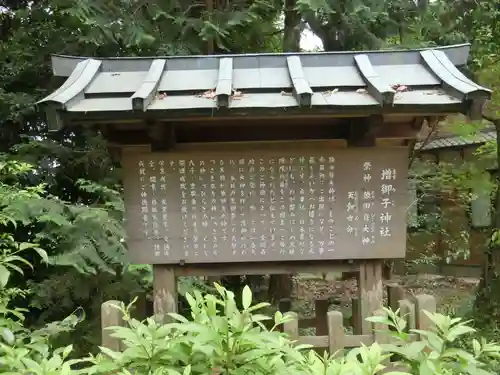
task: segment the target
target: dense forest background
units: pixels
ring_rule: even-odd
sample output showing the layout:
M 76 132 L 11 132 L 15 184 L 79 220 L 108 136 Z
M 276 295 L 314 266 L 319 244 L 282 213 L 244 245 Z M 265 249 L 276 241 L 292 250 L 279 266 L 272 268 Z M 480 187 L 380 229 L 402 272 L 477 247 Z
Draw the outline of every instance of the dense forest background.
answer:
M 127 265 L 123 238 L 120 169 L 109 156 L 105 141 L 96 129 L 73 128 L 50 134 L 42 114 L 36 111 L 35 103 L 62 83 L 51 76 L 50 55 L 57 54 L 105 57 L 115 56 L 300 51 L 300 36 L 307 29 L 320 38 L 325 51 L 361 50 L 387 48 L 411 48 L 472 42 L 472 50 L 468 74 L 497 92 L 500 86 L 500 0 L 388 0 L 211 0 L 203 1 L 171 0 L 134 1 L 124 0 L 0 0 L 0 146 L 2 182 L 16 185 L 28 191 L 33 185 L 40 189 L 36 195 L 0 196 L 2 211 L 14 220 L 4 223 L 2 230 L 21 241 L 38 243 L 48 254 L 49 264 L 43 264 L 35 257 L 29 260 L 35 264 L 34 271 L 27 268 L 23 275 L 13 274 L 12 284 L 28 293 L 15 297 L 15 304 L 29 309 L 25 323 L 34 327 L 63 318 L 76 311 L 88 318 L 76 328 L 77 348 L 88 352 L 99 340 L 99 317 L 101 301 L 109 299 L 130 300 L 131 296 L 149 291 L 152 276 L 148 267 Z M 485 255 L 485 269 L 483 281 L 478 291 L 479 301 L 487 301 L 487 314 L 478 314 L 490 326 L 500 314 L 500 292 L 497 267 L 500 263 L 495 235 L 500 227 L 500 210 L 496 210 L 489 253 Z M 500 118 L 497 113 L 499 100 L 496 94 L 484 110 L 484 122 L 500 127 Z M 9 162 L 16 160 L 34 165 L 31 173 L 12 173 Z M 496 157 L 497 144 L 489 146 L 489 154 Z M 181 286 L 188 287 L 197 280 L 185 280 Z M 0 264 L 0 282 L 6 272 Z M 474 126 L 467 125 L 467 131 L 474 131 Z M 500 192 L 496 204 L 500 209 Z

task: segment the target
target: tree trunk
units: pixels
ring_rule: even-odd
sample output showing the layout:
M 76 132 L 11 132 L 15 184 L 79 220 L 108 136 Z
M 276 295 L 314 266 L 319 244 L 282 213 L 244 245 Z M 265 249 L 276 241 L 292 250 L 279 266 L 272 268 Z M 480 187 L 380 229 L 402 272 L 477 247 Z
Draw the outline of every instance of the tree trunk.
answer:
M 296 0 L 284 0 L 284 23 L 283 46 L 283 52 L 296 52 L 300 51 L 301 23 L 301 16 L 296 8 Z
M 500 124 L 500 119 L 492 118 L 484 116 L 485 119 L 491 122 L 495 125 L 496 132 L 497 154 L 497 168 L 495 174 L 496 187 L 492 231 L 492 238 L 489 244 L 488 249 L 484 257 L 482 276 L 477 291 L 474 306 L 474 314 L 476 318 L 476 323 L 486 327 L 492 324 L 497 325 L 500 320 L 500 218 Z

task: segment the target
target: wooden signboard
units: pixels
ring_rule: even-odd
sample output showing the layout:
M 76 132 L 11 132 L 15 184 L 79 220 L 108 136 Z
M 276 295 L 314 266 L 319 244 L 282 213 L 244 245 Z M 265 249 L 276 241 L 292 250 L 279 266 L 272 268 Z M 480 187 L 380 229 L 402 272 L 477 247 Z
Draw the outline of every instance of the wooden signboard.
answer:
M 408 148 L 332 148 L 328 142 L 297 142 L 292 144 L 254 145 L 220 145 L 157 153 L 128 152 L 123 154 L 124 183 L 129 252 L 133 262 L 156 264 L 181 264 L 357 259 L 404 258 L 406 244 L 407 176 Z

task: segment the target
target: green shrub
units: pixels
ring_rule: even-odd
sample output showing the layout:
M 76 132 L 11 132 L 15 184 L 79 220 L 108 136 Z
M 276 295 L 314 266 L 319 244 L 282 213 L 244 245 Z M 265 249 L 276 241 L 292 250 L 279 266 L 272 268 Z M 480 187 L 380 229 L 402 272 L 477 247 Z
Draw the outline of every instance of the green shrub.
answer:
M 304 346 L 296 346 L 287 336 L 275 329 L 292 317 L 277 312 L 273 318 L 260 314 L 259 309 L 266 307 L 267 303 L 252 304 L 252 293 L 247 286 L 242 293 L 242 309 L 238 309 L 233 293 L 216 284 L 217 295 L 203 294 L 197 291 L 185 294 L 191 309 L 191 320 L 176 314 L 170 314 L 171 322 L 164 324 L 154 317 L 141 321 L 131 318 L 128 312 L 130 306 L 116 306 L 123 311 L 126 327 L 110 327 L 113 336 L 122 340 L 123 350 L 118 353 L 102 347 L 99 356 L 80 359 L 70 359 L 71 346 L 54 350 L 49 343 L 51 335 L 70 328 L 75 322 L 74 318 L 47 327 L 43 330 L 32 332 L 24 330 L 18 321 L 16 329 L 6 328 L 4 318 L 0 346 L 0 370 L 2 374 L 70 375 L 74 374 L 173 375 L 203 374 L 208 375 L 278 375 L 282 374 L 319 375 L 374 375 L 382 372 L 388 359 L 396 353 L 400 356 L 400 364 L 405 371 L 391 374 L 445 375 L 460 374 L 481 375 L 494 374 L 487 371 L 487 362 L 500 357 L 500 346 L 473 338 L 471 352 L 454 345 L 457 340 L 474 331 L 466 321 L 437 314 L 428 314 L 435 325 L 430 331 L 413 331 L 423 336 L 423 342 L 409 342 L 410 335 L 405 332 L 405 321 L 394 312 L 386 310 L 387 315 L 372 317 L 371 321 L 385 324 L 395 330 L 387 332 L 400 344 L 363 346 L 350 351 L 344 356 L 321 356 Z M 272 320 L 273 329 L 267 329 L 263 323 Z
M 134 374 L 228 374 L 276 375 L 283 374 L 374 375 L 385 369 L 386 359 L 397 353 L 401 358 L 398 365 L 407 370 L 398 374 L 439 375 L 460 374 L 483 375 L 490 374 L 486 369 L 487 361 L 500 356 L 500 346 L 472 339 L 472 353 L 453 345 L 456 340 L 474 331 L 467 322 L 447 317 L 441 314 L 427 314 L 436 326 L 430 331 L 412 331 L 423 336 L 423 341 L 410 342 L 410 335 L 405 332 L 406 322 L 394 312 L 385 309 L 387 315 L 369 318 L 374 322 L 382 323 L 395 330 L 386 332 L 400 345 L 383 345 L 375 344 L 354 349 L 340 358 L 326 355 L 322 356 L 304 346 L 297 346 L 284 334 L 276 330 L 277 326 L 291 318 L 277 312 L 273 319 L 257 312 L 268 304 L 266 302 L 251 306 L 252 296 L 250 288 L 246 287 L 242 294 L 242 310 L 238 309 L 233 293 L 216 284 L 217 296 L 195 292 L 186 294 L 191 310 L 191 320 L 176 314 L 170 314 L 173 322 L 163 325 L 153 318 L 140 322 L 130 317 L 126 308 L 121 306 L 127 327 L 113 327 L 113 336 L 122 340 L 124 349 L 121 353 L 102 348 L 102 354 L 92 359 L 93 365 L 87 370 L 89 374 L 120 373 L 128 375 L 131 368 Z M 274 326 L 269 331 L 263 323 L 268 320 L 274 320 Z

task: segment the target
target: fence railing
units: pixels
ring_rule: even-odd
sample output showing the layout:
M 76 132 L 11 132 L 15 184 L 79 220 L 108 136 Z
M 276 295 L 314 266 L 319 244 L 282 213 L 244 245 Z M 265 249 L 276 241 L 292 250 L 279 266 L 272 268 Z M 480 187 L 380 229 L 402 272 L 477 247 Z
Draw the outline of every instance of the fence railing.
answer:
M 359 318 L 357 311 L 358 301 L 353 298 L 352 305 L 353 312 L 350 319 L 345 319 L 341 311 L 328 311 L 329 305 L 328 300 L 315 300 L 315 317 L 299 319 L 297 313 L 291 312 L 293 319 L 283 325 L 282 330 L 288 334 L 291 339 L 297 340 L 298 344 L 307 344 L 319 349 L 327 349 L 331 353 L 337 352 L 341 354 L 342 350 L 361 346 L 362 344 L 368 346 L 376 342 L 380 344 L 391 343 L 393 339 L 387 332 L 387 327 L 383 327 L 378 324 L 372 324 L 372 332 L 361 334 Z M 431 324 L 430 320 L 424 312 L 425 311 L 432 313 L 436 311 L 436 300 L 433 296 L 424 294 L 415 296 L 405 295 L 404 291 L 396 288 L 389 292 L 389 302 L 392 308 L 400 310 L 400 314 L 407 322 L 407 329 L 413 329 L 428 330 Z M 120 311 L 113 306 L 120 305 L 120 301 L 107 301 L 102 304 L 102 346 L 115 350 L 121 349 L 119 340 L 111 336 L 108 327 L 113 326 L 122 326 L 123 322 Z M 300 335 L 299 328 L 316 327 L 316 335 Z M 279 311 L 286 312 L 291 310 L 290 301 L 281 301 Z M 413 333 L 408 335 L 411 341 L 420 340 L 419 335 Z M 350 322 L 352 334 L 346 331 L 345 321 Z M 383 311 L 375 311 L 374 315 L 383 314 Z
M 380 344 L 398 343 L 388 332 L 388 328 L 378 323 L 372 323 L 372 330 L 370 334 L 358 334 L 359 330 L 356 326 L 356 313 L 351 317 L 352 327 L 352 333 L 348 333 L 344 324 L 346 320 L 341 311 L 327 311 L 326 314 L 317 315 L 313 318 L 299 319 L 296 313 L 291 313 L 294 319 L 284 324 L 283 331 L 287 333 L 291 339 L 296 340 L 298 344 L 305 344 L 310 345 L 315 348 L 327 348 L 330 353 L 338 352 L 340 353 L 345 349 L 357 347 L 364 345 L 368 346 L 376 342 Z M 400 316 L 407 321 L 407 330 L 414 329 L 427 330 L 430 328 L 431 322 L 424 311 L 431 313 L 436 312 L 436 300 L 433 296 L 423 294 L 407 299 L 399 300 L 396 302 L 400 312 Z M 316 326 L 316 334 L 313 336 L 299 334 L 299 328 L 306 328 L 312 326 Z M 420 339 L 419 335 L 411 333 L 408 336 L 410 341 L 416 341 Z M 384 311 L 374 311 L 374 315 L 383 315 Z M 321 306 L 325 302 L 319 302 Z

